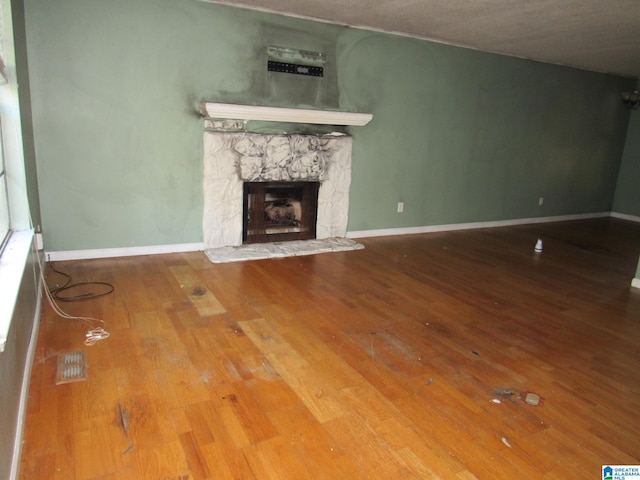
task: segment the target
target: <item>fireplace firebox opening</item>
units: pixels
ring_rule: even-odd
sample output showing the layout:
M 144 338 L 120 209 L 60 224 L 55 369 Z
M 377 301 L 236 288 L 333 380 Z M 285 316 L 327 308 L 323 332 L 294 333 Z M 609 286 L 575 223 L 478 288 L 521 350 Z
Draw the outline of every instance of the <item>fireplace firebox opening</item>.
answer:
M 303 181 L 305 182 L 243 182 L 243 244 L 315 239 L 316 235 L 317 209 L 319 182 Z

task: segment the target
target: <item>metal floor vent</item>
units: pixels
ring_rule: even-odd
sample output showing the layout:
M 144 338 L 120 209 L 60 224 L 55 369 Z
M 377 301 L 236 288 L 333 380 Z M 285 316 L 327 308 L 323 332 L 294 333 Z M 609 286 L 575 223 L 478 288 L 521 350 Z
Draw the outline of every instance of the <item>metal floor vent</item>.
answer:
M 86 359 L 84 351 L 76 351 L 74 352 L 65 352 L 58 354 L 57 363 L 56 385 L 73 382 L 82 381 L 87 380 L 86 371 Z

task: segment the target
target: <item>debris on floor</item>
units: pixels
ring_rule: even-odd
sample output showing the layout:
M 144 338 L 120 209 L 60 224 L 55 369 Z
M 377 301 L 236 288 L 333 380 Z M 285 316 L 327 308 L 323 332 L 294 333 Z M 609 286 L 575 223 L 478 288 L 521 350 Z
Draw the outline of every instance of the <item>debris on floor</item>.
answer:
M 123 407 L 122 402 L 118 401 L 118 411 L 121 424 L 122 427 L 126 436 L 128 437 L 129 435 L 129 412 Z
M 494 388 L 491 393 L 494 398 L 490 401 L 497 404 L 502 402 L 499 399 L 520 400 L 531 406 L 543 406 L 545 399 L 539 395 L 533 392 L 525 391 L 519 392 L 518 390 L 511 388 L 500 387 L 498 388 Z
M 502 398 L 513 399 L 515 395 L 516 396 L 518 392 L 515 389 L 511 388 L 499 387 L 501 388 L 495 388 L 492 390 L 492 394 L 494 398 Z
M 206 290 L 204 287 L 200 286 L 195 286 L 192 291 L 191 295 L 196 296 L 202 296 L 206 294 Z
M 544 403 L 544 398 L 535 393 L 531 392 L 520 392 L 520 399 L 529 405 L 534 406 L 542 406 Z

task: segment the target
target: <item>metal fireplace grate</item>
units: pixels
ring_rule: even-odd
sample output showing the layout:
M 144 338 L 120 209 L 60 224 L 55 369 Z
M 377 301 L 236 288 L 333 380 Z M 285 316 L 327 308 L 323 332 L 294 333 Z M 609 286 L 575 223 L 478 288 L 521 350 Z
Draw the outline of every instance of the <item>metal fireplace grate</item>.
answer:
M 243 244 L 315 239 L 316 233 L 319 182 L 302 181 L 300 182 L 245 182 L 243 188 L 244 192 L 243 211 L 244 218 L 243 227 Z

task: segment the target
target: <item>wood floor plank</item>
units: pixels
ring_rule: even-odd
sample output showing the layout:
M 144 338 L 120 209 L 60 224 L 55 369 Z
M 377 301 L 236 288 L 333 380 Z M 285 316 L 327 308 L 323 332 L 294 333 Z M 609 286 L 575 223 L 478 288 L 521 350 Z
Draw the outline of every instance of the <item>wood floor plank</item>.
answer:
M 174 441 L 160 443 L 151 448 L 149 447 L 135 449 L 136 465 L 136 471 L 140 478 L 175 479 L 183 479 L 196 478 L 191 470 L 180 440 L 177 437 Z
M 172 266 L 170 270 L 178 283 L 181 289 L 183 289 L 188 298 L 195 306 L 202 317 L 206 317 L 227 312 L 225 308 L 219 301 L 212 292 L 205 288 L 197 273 L 187 266 Z
M 112 415 L 91 418 L 87 429 L 77 432 L 74 436 L 74 451 L 76 455 L 74 476 L 78 478 L 89 478 L 116 473 L 124 468 L 124 461 L 122 453 L 127 449 L 129 442 L 116 425 Z
M 251 468 L 257 478 L 268 480 L 278 480 L 282 478 L 292 478 L 303 480 L 316 478 L 313 473 L 309 471 L 304 467 L 288 444 L 287 440 L 281 437 L 274 438 L 245 448 L 244 453 Z
M 195 478 L 211 478 L 212 474 L 207 464 L 206 459 L 199 443 L 192 432 L 186 432 L 179 435 L 180 440 L 191 474 Z
M 302 402 L 311 410 L 318 421 L 323 422 L 329 419 L 338 417 L 345 414 L 336 398 L 337 393 L 321 372 L 314 370 L 302 356 L 287 343 L 267 321 L 263 319 L 239 322 L 241 326 L 247 335 L 261 351 L 278 372 L 297 394 Z
M 30 385 L 20 469 L 20 479 L 239 479 L 456 479 L 460 480 L 594 478 L 604 464 L 640 464 L 640 436 L 636 435 L 640 402 L 640 290 L 630 288 L 640 253 L 640 224 L 608 218 L 476 230 L 362 239 L 365 250 L 212 265 L 202 252 L 61 262 L 55 266 L 79 281 L 106 280 L 115 286 L 109 296 L 62 305 L 70 314 L 103 318 L 110 337 L 91 346 L 84 345 L 86 330 L 97 323 L 60 318 L 44 304 Z M 87 353 L 87 380 L 56 386 L 56 359 L 59 352 L 81 350 Z M 519 394 L 533 391 L 545 400 L 540 406 L 527 405 Z M 63 276 L 48 270 L 48 283 L 58 284 Z M 544 240 L 544 253 L 532 251 L 538 237 Z
M 418 472 L 412 471 L 402 458 L 392 447 L 366 420 L 355 414 L 351 414 L 346 416 L 330 420 L 325 423 L 326 428 L 338 444 L 339 448 L 350 451 L 350 456 L 355 463 L 360 473 L 356 478 L 419 478 Z
M 228 444 L 217 443 L 201 446 L 205 458 L 213 479 L 253 480 L 256 478 L 247 461 L 246 457 L 241 449 L 237 449 Z

